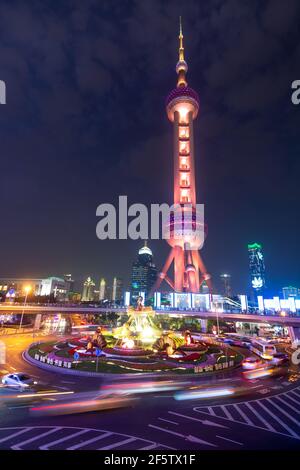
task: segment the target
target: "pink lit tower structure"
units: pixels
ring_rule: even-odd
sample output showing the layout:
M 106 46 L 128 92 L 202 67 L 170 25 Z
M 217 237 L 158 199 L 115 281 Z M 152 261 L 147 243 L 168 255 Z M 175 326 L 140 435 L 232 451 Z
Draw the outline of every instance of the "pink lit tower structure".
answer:
M 178 76 L 177 87 L 171 91 L 166 100 L 166 110 L 169 120 L 173 123 L 174 135 L 173 141 L 174 149 L 174 203 L 185 210 L 184 220 L 191 220 L 188 227 L 182 220 L 178 228 L 178 220 L 171 217 L 168 227 L 170 235 L 167 241 L 172 247 L 170 253 L 152 291 L 158 290 L 162 281 L 164 279 L 175 292 L 187 292 L 198 293 L 203 282 L 205 281 L 211 293 L 211 280 L 199 252 L 203 244 L 203 239 L 196 235 L 189 227 L 195 228 L 196 198 L 193 121 L 197 117 L 199 109 L 199 98 L 197 93 L 187 85 L 186 76 L 188 68 L 184 55 L 182 27 L 180 18 L 179 49 L 179 60 L 176 66 L 176 71 Z M 171 266 L 174 262 L 174 281 L 167 275 Z M 180 234 L 178 238 L 178 229 Z

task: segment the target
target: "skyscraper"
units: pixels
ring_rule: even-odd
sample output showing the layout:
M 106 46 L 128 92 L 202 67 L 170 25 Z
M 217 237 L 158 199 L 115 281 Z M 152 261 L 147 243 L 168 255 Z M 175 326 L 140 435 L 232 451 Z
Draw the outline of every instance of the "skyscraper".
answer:
M 251 282 L 251 286 L 253 290 L 256 294 L 262 294 L 266 287 L 265 276 L 265 269 L 264 258 L 262 250 L 262 245 L 257 243 L 249 244 L 248 243 L 249 266 Z
M 287 286 L 282 288 L 283 298 L 286 299 L 290 298 L 291 297 L 300 298 L 300 289 L 296 287 L 291 286 Z
M 83 286 L 82 298 L 80 299 L 84 302 L 85 301 L 93 301 L 94 299 L 94 292 L 95 284 L 91 277 L 88 277 L 84 283 Z
M 223 273 L 225 274 L 221 274 L 220 276 L 222 283 L 222 294 L 227 297 L 231 297 L 232 296 L 231 283 L 231 275 L 229 274 Z
M 106 291 L 106 282 L 105 278 L 101 278 L 99 288 L 99 301 L 101 301 L 105 299 Z
M 131 291 L 132 299 L 135 300 L 138 296 L 140 292 L 145 292 L 145 297 L 147 298 L 157 278 L 157 269 L 153 261 L 153 255 L 151 249 L 147 245 L 146 240 L 144 246 L 140 249 L 138 253 L 138 257 L 137 261 L 133 263 L 132 267 L 131 284 Z
M 122 302 L 123 298 L 123 280 L 117 277 L 114 277 L 113 281 L 112 292 L 112 302 L 119 304 Z
M 168 118 L 173 124 L 173 161 L 174 183 L 174 204 L 176 208 L 174 215 L 165 228 L 170 235 L 167 240 L 171 248 L 170 253 L 156 283 L 153 290 L 158 289 L 163 279 L 168 283 L 171 288 L 177 292 L 199 292 L 204 280 L 211 290 L 210 276 L 207 272 L 199 251 L 202 247 L 204 239 L 202 235 L 204 231 L 203 222 L 199 220 L 199 215 L 196 210 L 196 195 L 194 149 L 194 139 L 193 122 L 197 117 L 199 109 L 199 96 L 187 83 L 186 76 L 188 69 L 184 56 L 183 35 L 180 20 L 179 47 L 179 59 L 176 66 L 176 71 L 178 76 L 177 87 L 171 91 L 166 100 L 166 110 Z M 167 273 L 174 262 L 174 281 Z

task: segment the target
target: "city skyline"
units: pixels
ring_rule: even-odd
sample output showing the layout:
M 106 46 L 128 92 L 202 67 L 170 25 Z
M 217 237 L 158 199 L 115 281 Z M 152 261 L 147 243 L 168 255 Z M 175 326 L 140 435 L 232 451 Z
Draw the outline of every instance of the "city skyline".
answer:
M 248 281 L 247 243 L 257 240 L 265 247 L 266 264 L 274 289 L 280 289 L 284 284 L 299 285 L 299 222 L 297 216 L 297 178 L 299 167 L 297 134 L 299 110 L 290 101 L 290 84 L 297 76 L 297 4 L 291 1 L 285 10 L 274 9 L 271 19 L 268 7 L 259 9 L 259 21 L 254 14 L 255 8 L 233 2 L 218 7 L 212 2 L 207 6 L 192 2 L 183 8 L 180 1 L 173 3 L 170 11 L 161 9 L 161 2 L 154 2 L 151 10 L 141 4 L 122 12 L 112 8 L 103 19 L 103 7 L 87 3 L 73 10 L 66 6 L 65 14 L 69 21 L 61 22 L 59 9 L 53 9 L 53 21 L 48 17 L 46 8 L 36 12 L 28 5 L 23 7 L 22 21 L 13 22 L 8 3 L 1 5 L 2 18 L 11 18 L 1 30 L 2 42 L 10 47 L 20 68 L 18 75 L 10 67 L 7 54 L 2 54 L 3 78 L 7 84 L 7 105 L 0 107 L 0 131 L 5 179 L 0 189 L 3 205 L 9 208 L 10 224 L 3 224 L 1 234 L 2 252 L 1 273 L 7 276 L 44 277 L 52 273 L 72 272 L 75 277 L 95 276 L 99 271 L 109 279 L 116 275 L 129 280 L 128 268 L 136 253 L 137 243 L 133 241 L 98 241 L 95 234 L 97 204 L 104 202 L 114 202 L 116 194 L 126 193 L 131 202 L 140 201 L 146 204 L 171 200 L 172 186 L 168 173 L 172 155 L 172 137 L 164 109 L 165 97 L 173 80 L 176 57 L 178 18 L 181 13 L 186 30 L 185 40 L 190 61 L 190 84 L 200 92 L 200 115 L 195 126 L 196 176 L 199 181 L 198 201 L 204 204 L 209 233 L 202 253 L 214 280 L 223 272 L 230 272 L 234 290 L 244 291 Z M 164 260 L 169 252 L 163 241 L 151 241 L 156 260 Z M 47 57 L 46 65 L 38 57 L 32 65 L 35 74 L 28 73 L 31 64 L 22 59 L 22 53 L 30 57 L 34 46 L 42 57 Z M 69 41 L 72 60 L 64 53 L 63 41 Z M 46 23 L 43 40 L 36 41 L 41 35 L 40 16 Z M 118 34 L 125 14 L 127 34 Z M 257 53 L 249 59 L 251 43 L 257 44 Z M 113 255 L 118 259 L 118 272 L 110 265 Z M 33 113 L 25 103 L 30 100 L 39 112 Z M 60 32 L 52 29 L 54 20 L 61 25 Z M 76 20 L 78 14 L 85 12 L 85 20 Z M 255 82 L 252 88 L 246 83 L 249 77 Z M 85 32 L 85 43 L 76 33 Z M 121 58 L 126 47 L 126 62 Z M 280 62 L 281 74 L 276 73 Z

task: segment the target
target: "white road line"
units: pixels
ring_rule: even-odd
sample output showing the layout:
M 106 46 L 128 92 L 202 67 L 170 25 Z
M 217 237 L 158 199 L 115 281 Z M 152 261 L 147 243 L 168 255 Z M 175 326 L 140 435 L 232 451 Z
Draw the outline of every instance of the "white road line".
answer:
M 227 428 L 229 427 L 207 420 L 208 419 L 202 420 L 197 418 L 171 411 L 168 411 L 170 414 L 188 419 L 195 421 L 200 422 L 205 425 L 210 425 L 218 427 Z
M 171 424 L 178 425 L 178 423 L 173 421 L 162 418 L 159 417 L 158 420 L 159 420 L 170 423 Z
M 216 415 L 212 407 L 208 407 L 209 412 L 212 416 L 216 416 Z
M 109 446 L 102 447 L 96 450 L 103 450 L 114 449 L 121 446 L 139 439 L 140 438 L 132 437 L 127 439 L 126 439 L 122 441 L 108 445 Z
M 243 446 L 244 444 L 237 441 L 226 438 L 225 437 L 216 435 L 217 438 L 223 439 L 230 442 Z
M 254 424 L 250 419 L 243 411 L 238 405 L 234 404 L 233 405 L 234 407 L 237 411 L 242 417 L 246 422 L 249 426 L 250 425 L 254 426 Z
M 85 429 L 64 437 L 60 439 L 58 439 L 47 444 L 43 445 L 38 448 L 41 450 L 46 450 L 50 447 L 52 447 L 55 445 L 70 439 L 88 432 L 90 431 L 89 429 Z
M 290 396 L 290 392 L 289 391 L 286 395 L 287 398 L 300 406 L 300 402 L 298 398 L 298 400 Z
M 268 409 L 264 404 L 259 401 L 258 402 L 259 406 L 260 406 L 276 421 L 284 428 L 294 437 L 298 439 L 299 439 L 299 436 L 285 423 L 277 416 Z M 278 406 L 279 410 L 281 409 Z
M 273 432 L 277 432 L 274 428 L 268 421 L 264 419 L 264 417 L 259 414 L 254 408 L 250 403 L 246 402 L 245 404 L 250 410 L 256 416 L 260 422 L 262 422 L 269 431 Z M 259 427 L 258 425 L 257 427 Z
M 41 434 L 39 434 L 31 438 L 21 442 L 11 447 L 12 450 L 21 450 L 21 446 L 23 446 L 34 441 L 51 434 L 60 430 L 61 429 L 62 429 L 61 427 L 57 427 Z
M 155 449 L 158 445 L 159 444 L 156 443 L 152 444 L 148 446 L 144 447 L 138 450 L 150 450 Z
M 30 427 L 23 429 L 17 432 L 10 434 L 10 435 L 0 439 L 0 443 L 4 442 L 19 435 L 31 430 L 32 428 L 33 427 Z M 2 429 L 3 431 L 3 428 Z
M 297 397 L 299 403 L 300 398 L 298 394 L 294 392 L 294 390 L 290 391 L 287 393 L 292 394 Z
M 299 427 L 300 427 L 300 422 L 284 410 L 278 404 L 273 401 L 272 401 L 269 399 L 267 399 L 268 401 L 269 402 L 283 414 L 292 421 Z M 299 437 L 300 439 L 300 436 L 298 436 Z
M 300 390 L 299 392 L 298 388 L 296 388 L 291 391 L 292 392 L 297 396 L 300 398 Z
M 62 380 L 61 383 L 73 384 L 77 383 L 75 382 Z
M 98 440 L 103 439 L 111 435 L 113 435 L 113 433 L 108 431 L 103 434 L 82 442 L 67 448 L 66 450 L 75 450 L 79 448 L 87 445 Z
M 161 427 L 149 424 L 148 426 L 152 428 L 157 429 L 164 432 L 174 435 L 178 436 L 178 437 L 191 440 L 191 439 L 189 439 L 190 436 L 186 436 L 187 435 L 182 434 L 169 430 L 162 428 Z M 216 447 L 217 447 L 216 445 L 203 440 L 199 438 L 195 438 L 194 436 L 191 436 L 195 440 L 193 441 L 197 442 L 211 446 Z
M 299 414 L 299 409 L 297 409 L 292 405 L 283 400 L 281 397 L 274 397 L 276 398 L 286 406 L 293 410 L 294 411 L 298 414 Z
M 222 405 L 220 406 L 222 410 L 229 420 L 231 421 L 235 420 L 233 418 L 227 409 L 226 406 Z

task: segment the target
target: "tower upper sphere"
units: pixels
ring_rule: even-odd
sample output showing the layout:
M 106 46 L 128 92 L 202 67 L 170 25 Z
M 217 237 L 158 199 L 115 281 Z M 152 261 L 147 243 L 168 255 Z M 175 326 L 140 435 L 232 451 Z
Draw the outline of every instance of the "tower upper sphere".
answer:
M 179 59 L 176 66 L 176 70 L 178 77 L 177 83 L 177 87 L 171 91 L 167 97 L 166 102 L 166 108 L 167 114 L 170 120 L 174 122 L 174 113 L 177 111 L 182 114 L 182 113 L 187 114 L 188 112 L 192 112 L 193 119 L 195 119 L 198 113 L 199 107 L 199 97 L 196 91 L 189 87 L 186 80 L 186 75 L 188 70 L 188 66 L 185 60 L 184 53 L 182 26 L 181 17 L 180 18 L 179 45 Z

